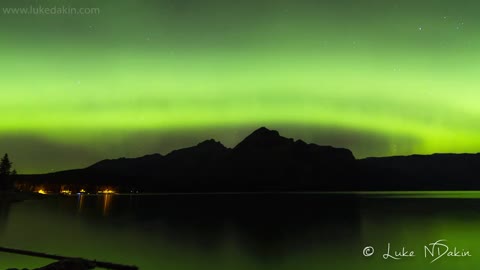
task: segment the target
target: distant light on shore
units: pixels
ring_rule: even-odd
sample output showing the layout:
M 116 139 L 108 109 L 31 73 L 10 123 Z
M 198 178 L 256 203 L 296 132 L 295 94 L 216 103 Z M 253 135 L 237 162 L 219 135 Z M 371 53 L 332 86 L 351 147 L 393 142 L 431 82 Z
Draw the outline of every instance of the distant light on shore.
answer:
M 66 195 L 71 195 L 72 193 L 72 191 L 70 190 L 61 190 L 61 192 L 59 193 Z
M 100 194 L 112 194 L 116 193 L 114 190 L 110 189 L 104 189 L 106 190 L 101 190 L 97 192 Z

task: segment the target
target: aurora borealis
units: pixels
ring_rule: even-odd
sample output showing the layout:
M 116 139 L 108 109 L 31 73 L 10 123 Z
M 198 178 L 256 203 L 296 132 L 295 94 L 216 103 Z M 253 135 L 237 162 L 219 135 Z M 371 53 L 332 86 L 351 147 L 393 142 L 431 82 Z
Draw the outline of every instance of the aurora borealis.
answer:
M 443 152 L 480 152 L 480 38 L 477 33 L 480 22 L 478 1 L 434 1 L 274 0 L 218 1 L 213 0 L 127 1 L 26 1 L 2 1 L 0 19 L 0 106 L 2 113 L 0 124 L 0 152 L 8 152 L 21 173 L 42 172 L 86 166 L 101 159 L 125 156 L 138 156 L 155 152 L 166 153 L 175 148 L 188 146 L 212 137 L 232 146 L 255 128 L 263 126 L 279 130 L 283 135 L 318 143 L 351 148 L 357 157 Z M 101 13 L 96 15 L 6 15 L 4 8 L 39 6 L 99 7 Z

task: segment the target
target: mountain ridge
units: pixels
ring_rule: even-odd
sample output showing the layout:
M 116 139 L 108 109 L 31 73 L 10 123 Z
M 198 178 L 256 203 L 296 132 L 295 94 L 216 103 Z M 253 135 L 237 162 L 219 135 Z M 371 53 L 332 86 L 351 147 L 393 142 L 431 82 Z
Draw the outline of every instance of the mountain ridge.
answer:
M 379 157 L 356 159 L 349 149 L 314 144 L 281 136 L 278 131 L 262 127 L 253 132 L 232 148 L 225 147 L 222 143 L 212 139 L 201 142 L 196 145 L 172 151 L 166 155 L 152 154 L 136 158 L 105 159 L 85 168 L 51 173 L 47 174 L 18 176 L 17 181 L 24 183 L 45 183 L 51 185 L 87 185 L 91 186 L 108 185 L 116 186 L 123 190 L 137 189 L 148 191 L 188 192 L 219 191 L 326 191 L 377 190 L 480 189 L 480 154 L 444 154 Z

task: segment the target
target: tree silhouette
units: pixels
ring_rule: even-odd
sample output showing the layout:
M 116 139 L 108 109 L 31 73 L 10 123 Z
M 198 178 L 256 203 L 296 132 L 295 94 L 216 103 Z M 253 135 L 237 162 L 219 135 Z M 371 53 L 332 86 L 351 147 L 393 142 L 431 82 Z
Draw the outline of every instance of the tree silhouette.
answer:
M 13 164 L 10 160 L 8 156 L 8 154 L 5 154 L 3 158 L 0 161 L 0 190 L 5 190 L 12 189 L 13 187 L 13 180 L 11 176 L 15 175 L 16 171 L 11 169 Z

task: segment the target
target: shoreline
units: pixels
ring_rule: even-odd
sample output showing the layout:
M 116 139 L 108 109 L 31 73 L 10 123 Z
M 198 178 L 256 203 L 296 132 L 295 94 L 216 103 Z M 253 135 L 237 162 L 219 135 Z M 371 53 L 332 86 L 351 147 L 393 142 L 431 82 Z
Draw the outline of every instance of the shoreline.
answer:
M 36 200 L 44 198 L 41 194 L 36 193 L 32 192 L 25 192 L 5 191 L 0 191 L 0 202 L 12 203 L 25 201 L 28 200 Z

